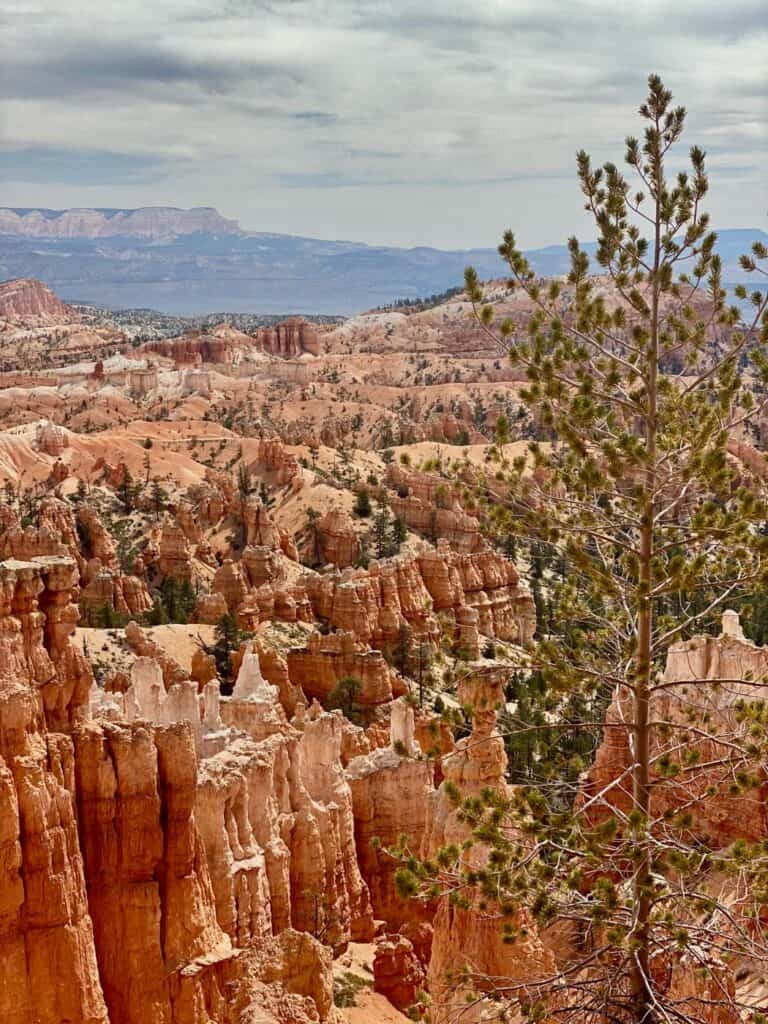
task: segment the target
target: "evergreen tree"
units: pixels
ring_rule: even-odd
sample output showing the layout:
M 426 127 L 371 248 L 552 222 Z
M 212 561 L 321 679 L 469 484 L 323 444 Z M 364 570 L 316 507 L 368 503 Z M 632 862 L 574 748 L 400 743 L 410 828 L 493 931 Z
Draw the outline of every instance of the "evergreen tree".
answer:
M 392 542 L 390 528 L 390 514 L 386 505 L 380 504 L 373 518 L 373 537 L 375 545 L 376 555 L 379 559 L 389 557 L 392 553 Z
M 237 474 L 238 490 L 241 498 L 246 498 L 252 493 L 253 489 L 252 477 L 248 466 L 244 463 L 240 463 Z
M 318 539 L 318 529 L 317 525 L 318 521 L 321 517 L 320 512 L 312 507 L 308 507 L 306 511 L 307 523 L 307 527 L 311 542 L 311 548 L 309 556 L 311 565 L 319 560 Z
M 504 445 L 510 442 L 510 426 L 508 418 L 506 415 L 502 414 L 497 419 L 495 430 L 495 436 L 496 442 L 500 445 Z
M 402 621 L 398 629 L 397 639 L 391 650 L 390 657 L 393 666 L 403 675 L 409 674 L 410 668 L 413 644 L 413 632 L 408 623 Z
M 339 680 L 326 699 L 326 706 L 327 710 L 339 709 L 352 721 L 358 723 L 362 720 L 363 709 L 357 700 L 362 688 L 362 682 L 356 677 L 348 676 Z
M 169 618 L 167 610 L 161 596 L 156 596 L 153 601 L 152 608 L 146 613 L 145 617 L 147 625 L 152 626 L 163 625 L 169 623 Z
M 353 509 L 354 514 L 360 518 L 366 518 L 370 516 L 372 511 L 369 493 L 366 488 L 362 488 L 357 494 L 356 500 Z
M 711 800 L 737 803 L 760 785 L 768 749 L 764 680 L 662 678 L 669 648 L 694 630 L 710 629 L 723 609 L 767 583 L 768 541 L 759 529 L 767 514 L 762 484 L 727 458 L 728 439 L 756 410 L 755 396 L 768 381 L 768 300 L 762 292 L 737 291 L 752 307 L 748 324 L 726 301 L 715 237 L 702 206 L 708 187 L 703 151 L 690 149 L 691 170 L 668 177 L 669 154 L 682 135 L 686 113 L 653 75 L 642 107 L 643 139 L 627 138 L 625 161 L 640 183 L 633 187 L 614 163 L 595 169 L 586 153 L 577 154 L 580 187 L 599 234 L 596 258 L 600 273 L 609 276 L 621 302 L 609 303 L 589 275 L 590 260 L 574 238 L 569 241 L 571 268 L 566 281 L 540 282 L 508 231 L 499 250 L 510 269 L 510 285 L 523 292 L 535 311 L 523 330 L 507 319 L 498 325 L 474 270 L 466 271 L 466 288 L 481 327 L 527 375 L 521 397 L 552 445 L 530 444 L 531 474 L 523 458 L 499 462 L 498 485 L 480 497 L 481 509 L 498 527 L 535 539 L 534 581 L 545 578 L 545 551 L 567 559 L 565 579 L 550 581 L 564 628 L 536 644 L 530 656 L 544 686 L 543 707 L 559 709 L 541 721 L 532 690 L 519 686 L 511 752 L 514 772 L 530 777 L 542 767 L 534 735 L 571 734 L 562 754 L 573 759 L 569 800 L 533 780 L 507 796 L 492 791 L 466 798 L 452 790 L 458 811 L 488 853 L 484 868 L 448 846 L 431 862 L 408 861 L 399 877 L 403 891 L 434 897 L 444 891 L 466 906 L 472 895 L 511 916 L 524 907 L 543 928 L 559 920 L 577 927 L 580 938 L 566 969 L 518 981 L 468 974 L 460 984 L 475 984 L 477 999 L 492 996 L 498 1019 L 553 1020 L 567 1024 L 660 1024 L 763 1019 L 723 979 L 723 965 L 767 961 L 768 945 L 759 926 L 768 900 L 768 847 L 744 841 L 719 849 L 708 843 L 703 808 Z M 614 785 L 578 792 L 578 759 L 590 755 L 601 733 L 628 756 L 624 774 Z M 732 702 L 731 717 L 710 715 L 709 702 L 731 684 L 743 686 L 750 696 Z M 742 261 L 744 271 L 761 273 L 768 251 L 758 242 Z M 684 999 L 669 981 L 680 969 L 696 980 Z M 681 377 L 664 373 L 665 361 L 674 356 L 685 369 Z M 523 937 L 510 922 L 503 930 L 512 945 Z M 603 725 L 603 711 L 611 700 L 616 712 Z M 736 911 L 726 892 L 740 893 Z
M 168 503 L 168 494 L 162 486 L 158 478 L 153 477 L 150 495 L 151 506 L 153 510 L 155 520 L 157 521 L 162 511 L 164 511 Z
M 235 613 L 227 612 L 220 618 L 215 627 L 215 642 L 212 650 L 216 663 L 218 675 L 222 681 L 222 691 L 226 693 L 231 692 L 233 677 L 233 670 L 231 660 L 231 656 L 249 635 L 239 627 Z
M 123 622 L 120 615 L 111 603 L 105 603 L 98 608 L 96 619 L 96 625 L 101 628 L 108 629 L 118 628 Z
M 168 622 L 185 624 L 190 621 L 196 602 L 196 595 L 190 579 L 179 580 L 168 577 L 162 581 L 160 589 L 160 599 Z
M 392 525 L 392 546 L 397 553 L 407 538 L 408 531 L 403 519 L 398 516 L 394 518 Z
M 81 477 L 77 484 L 76 490 L 71 497 L 71 500 L 76 504 L 81 504 L 87 499 L 87 487 L 85 482 Z
M 137 493 L 137 489 L 129 470 L 126 466 L 119 484 L 117 488 L 117 495 L 123 506 L 124 511 L 129 514 L 135 509 Z

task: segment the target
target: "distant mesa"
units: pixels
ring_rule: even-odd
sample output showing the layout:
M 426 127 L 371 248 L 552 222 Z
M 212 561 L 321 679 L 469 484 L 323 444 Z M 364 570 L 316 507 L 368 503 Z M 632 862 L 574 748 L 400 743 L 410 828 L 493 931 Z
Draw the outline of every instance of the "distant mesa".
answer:
M 320 356 L 320 343 L 317 331 L 314 325 L 300 318 L 294 317 L 273 326 L 258 328 L 252 336 L 236 330 L 224 323 L 208 332 L 193 331 L 178 337 L 157 339 L 147 342 L 143 349 L 174 360 L 176 364 L 196 366 L 205 363 L 231 364 L 237 361 L 236 350 L 255 346 L 259 351 L 272 356 L 288 359 L 296 359 L 306 355 Z
M 166 240 L 174 237 L 199 233 L 237 235 L 242 234 L 236 221 L 223 218 L 213 207 L 199 207 L 186 210 L 178 208 L 157 206 L 132 209 L 94 208 L 55 210 L 43 208 L 0 208 L 0 234 L 45 238 L 80 238 L 133 237 L 148 240 Z
M 78 316 L 72 308 L 64 303 L 41 281 L 29 278 L 19 278 L 0 283 L 0 319 L 11 320 L 19 319 L 61 323 L 78 321 Z
M 238 222 L 221 216 L 212 206 L 186 209 L 164 206 L 149 206 L 136 209 L 118 208 L 67 209 L 29 208 L 0 208 L 0 246 L 4 276 L 41 279 L 66 301 L 119 309 L 154 309 L 170 315 L 197 316 L 217 312 L 282 315 L 352 315 L 371 309 L 436 296 L 461 285 L 466 265 L 473 265 L 483 281 L 501 278 L 507 270 L 495 247 L 444 251 L 424 246 L 407 248 L 240 229 Z M 719 230 L 716 249 L 722 260 L 723 280 L 728 288 L 746 279 L 738 259 L 756 241 L 768 242 L 768 235 L 760 229 Z M 546 277 L 568 274 L 570 267 L 569 249 L 565 245 L 525 251 L 535 274 Z M 594 259 L 596 242 L 585 242 L 584 249 Z

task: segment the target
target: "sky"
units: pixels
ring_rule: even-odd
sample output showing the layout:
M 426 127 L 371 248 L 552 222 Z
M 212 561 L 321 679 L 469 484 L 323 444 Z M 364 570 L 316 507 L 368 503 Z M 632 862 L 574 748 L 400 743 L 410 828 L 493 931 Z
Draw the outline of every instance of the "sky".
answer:
M 0 206 L 213 206 L 248 229 L 393 245 L 457 248 L 494 245 L 509 226 L 526 248 L 560 243 L 572 232 L 592 238 L 574 175 L 575 152 L 583 146 L 598 160 L 622 160 L 624 137 L 642 131 L 637 113 L 649 71 L 657 72 L 690 113 L 685 141 L 707 150 L 711 181 L 710 211 L 719 227 L 768 227 L 768 5 L 762 0 L 481 0 L 211 0 L 205 3 L 175 0 L 0 0 Z

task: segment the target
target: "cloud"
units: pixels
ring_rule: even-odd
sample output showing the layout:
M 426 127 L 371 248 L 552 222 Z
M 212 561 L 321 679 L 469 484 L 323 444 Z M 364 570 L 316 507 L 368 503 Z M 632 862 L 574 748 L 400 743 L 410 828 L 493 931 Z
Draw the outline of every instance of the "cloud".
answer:
M 67 98 L 87 100 L 90 93 L 123 92 L 138 96 L 159 86 L 166 90 L 191 87 L 200 92 L 221 95 L 237 93 L 244 84 L 257 85 L 263 90 L 286 94 L 302 80 L 299 70 L 253 59 L 228 60 L 217 56 L 199 57 L 188 56 L 154 44 L 138 43 L 94 45 L 93 41 L 81 40 L 58 47 L 41 62 L 34 52 L 9 53 L 5 58 L 2 74 L 6 98 Z
M 75 183 L 83 185 L 135 185 L 156 182 L 164 178 L 168 170 L 163 160 L 147 156 L 94 149 L 84 149 L 53 146 L 45 146 L 17 148 L 0 146 L 0 182 L 24 182 L 55 185 L 61 183 Z
M 731 0 L 727 5 L 717 0 L 703 0 L 693 8 L 688 5 L 681 8 L 667 7 L 669 22 L 674 29 L 681 31 L 690 30 L 695 37 L 702 38 L 706 37 L 728 43 L 735 43 L 743 39 L 767 34 L 768 28 L 768 17 L 763 0 Z
M 295 120 L 311 122 L 320 125 L 330 125 L 339 121 L 339 116 L 331 112 L 309 110 L 311 111 L 300 111 L 287 115 Z
M 75 34 L 69 10 L 55 0 L 5 0 L 0 47 L 0 136 L 16 176 L 6 202 L 130 206 L 156 202 L 217 206 L 250 228 L 405 244 L 493 245 L 502 225 L 516 223 L 530 246 L 557 241 L 572 231 L 589 231 L 571 175 L 574 151 L 585 145 L 598 160 L 622 157 L 624 135 L 640 130 L 636 114 L 649 70 L 658 71 L 690 112 L 689 142 L 701 142 L 712 154 L 717 184 L 715 203 L 721 223 L 751 223 L 764 205 L 767 103 L 764 58 L 768 28 L 763 2 L 706 0 L 650 0 L 634 5 L 609 5 L 599 0 L 487 0 L 473 7 L 450 0 L 171 0 L 104 5 L 102 0 L 81 0 Z

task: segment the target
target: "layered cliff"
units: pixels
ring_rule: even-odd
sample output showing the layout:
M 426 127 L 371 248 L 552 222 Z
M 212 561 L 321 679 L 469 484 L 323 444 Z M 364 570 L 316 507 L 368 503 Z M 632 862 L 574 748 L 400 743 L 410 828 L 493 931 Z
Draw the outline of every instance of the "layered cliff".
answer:
M 273 326 L 261 328 L 257 331 L 254 337 L 256 343 L 261 350 L 271 355 L 286 358 L 294 358 L 307 354 L 315 356 L 320 355 L 320 343 L 316 328 L 306 321 L 298 318 L 293 318 Z
M 691 766 L 677 778 L 654 771 L 651 812 L 654 817 L 685 808 L 691 815 L 691 833 L 698 841 L 718 850 L 739 839 L 760 843 L 768 834 L 768 816 L 765 803 L 766 770 L 743 752 L 748 746 L 749 719 L 742 714 L 742 706 L 759 706 L 764 698 L 764 680 L 768 666 L 768 650 L 745 639 L 736 612 L 726 611 L 722 618 L 722 633 L 718 636 L 697 636 L 670 647 L 662 683 L 651 699 L 653 719 L 667 723 L 665 730 L 654 729 L 654 762 L 660 761 L 671 745 L 681 763 Z M 602 792 L 603 796 L 592 814 L 607 814 L 612 806 L 625 810 L 631 807 L 631 795 L 619 781 L 632 761 L 626 720 L 630 696 L 622 691 L 616 693 L 606 716 L 608 727 L 584 786 L 583 799 Z M 756 786 L 732 787 L 733 776 L 754 773 L 757 769 Z M 708 680 L 712 683 L 704 687 L 696 684 Z
M 431 1019 L 434 1024 L 448 1024 L 459 1016 L 468 1022 L 487 1020 L 494 1004 L 482 998 L 484 991 L 493 990 L 496 978 L 510 982 L 542 979 L 556 975 L 555 958 L 543 943 L 527 910 L 519 909 L 508 919 L 520 936 L 512 943 L 505 943 L 503 933 L 504 918 L 500 909 L 470 889 L 470 906 L 465 906 L 441 895 L 434 921 L 434 937 L 426 982 L 435 1008 Z M 439 851 L 449 845 L 460 851 L 461 869 L 481 872 L 488 864 L 489 850 L 472 836 L 472 828 L 451 796 L 452 787 L 468 800 L 490 791 L 506 797 L 510 791 L 505 779 L 507 763 L 503 740 L 497 728 L 497 711 L 503 704 L 505 674 L 502 668 L 469 667 L 459 683 L 459 703 L 473 709 L 471 734 L 457 743 L 455 751 L 442 758 L 445 780 L 435 794 L 430 794 L 422 851 L 427 858 L 436 858 Z
M 380 562 L 372 562 L 367 570 L 347 570 L 342 573 L 305 577 L 303 582 L 315 615 L 336 628 L 353 632 L 359 639 L 374 644 L 395 642 L 400 627 L 407 623 L 418 636 L 435 637 L 439 631 L 437 615 L 442 612 L 459 634 L 463 625 L 471 644 L 476 645 L 478 633 L 504 641 L 528 643 L 535 629 L 535 611 L 530 593 L 521 583 L 515 566 L 499 554 L 486 550 L 473 554 L 456 553 L 446 542 L 440 542 L 436 549 L 424 546 L 417 555 L 400 556 Z
M 143 350 L 171 359 L 179 366 L 194 366 L 202 364 L 231 364 L 235 357 L 235 346 L 230 338 L 204 333 L 198 331 L 176 338 L 162 339 L 146 343 Z
M 108 1016 L 99 977 L 79 839 L 75 797 L 75 759 L 71 731 L 85 716 L 91 677 L 89 665 L 75 655 L 68 639 L 78 615 L 70 600 L 76 571 L 72 560 L 53 557 L 27 561 L 11 560 L 0 564 L 0 773 L 0 958 L 4 966 L 0 997 L 3 1019 L 12 1024 L 59 1024 L 63 1019 L 78 1024 L 107 1024 Z
M 74 513 L 71 504 L 49 496 L 39 504 L 37 526 L 22 527 L 18 513 L 8 506 L 0 505 L 0 519 L 5 527 L 0 536 L 0 557 L 24 560 L 40 556 L 65 556 L 71 558 L 77 569 L 77 582 L 81 589 L 80 598 L 83 605 L 96 608 L 108 604 L 121 614 L 137 615 L 149 609 L 152 603 L 145 582 L 136 576 L 121 572 L 114 542 L 101 521 L 95 509 L 86 504 L 80 505 Z
M 36 323 L 66 323 L 77 322 L 78 318 L 74 310 L 61 301 L 54 292 L 39 280 L 28 278 L 19 278 L 10 281 L 0 282 L 0 319 L 32 321 Z
M 262 929 L 237 932 L 235 947 L 211 879 L 218 862 L 210 857 L 196 818 L 202 814 L 208 837 L 212 828 L 233 836 L 224 796 L 205 802 L 208 785 L 198 786 L 197 705 L 177 707 L 177 720 L 161 725 L 120 711 L 118 693 L 96 721 L 89 721 L 90 667 L 69 641 L 78 615 L 72 600 L 77 580 L 76 562 L 61 555 L 0 563 L 0 894 L 0 958 L 3 964 L 0 1007 L 8 1024 L 142 1024 L 149 1019 L 166 1024 L 241 1024 L 258 1021 L 284 1024 L 334 1020 L 329 953 L 311 933 L 312 910 L 300 864 L 322 865 L 317 887 L 347 901 L 348 922 L 339 925 L 339 941 L 372 934 L 366 889 L 355 864 L 351 803 L 338 757 L 340 718 L 307 725 L 307 744 L 317 743 L 319 750 L 305 750 L 301 733 L 275 737 L 274 745 L 292 751 L 293 800 L 293 866 L 287 871 L 297 893 L 290 915 L 305 931 L 293 932 L 275 907 L 277 940 L 265 945 Z M 281 841 L 285 822 L 277 814 L 272 823 L 274 845 Z M 259 799 L 275 799 L 282 782 L 279 774 Z M 224 775 L 241 778 L 236 755 Z M 271 895 L 267 894 L 261 912 L 271 915 Z M 317 770 L 326 749 L 328 770 Z M 222 817 L 203 813 L 213 805 Z

